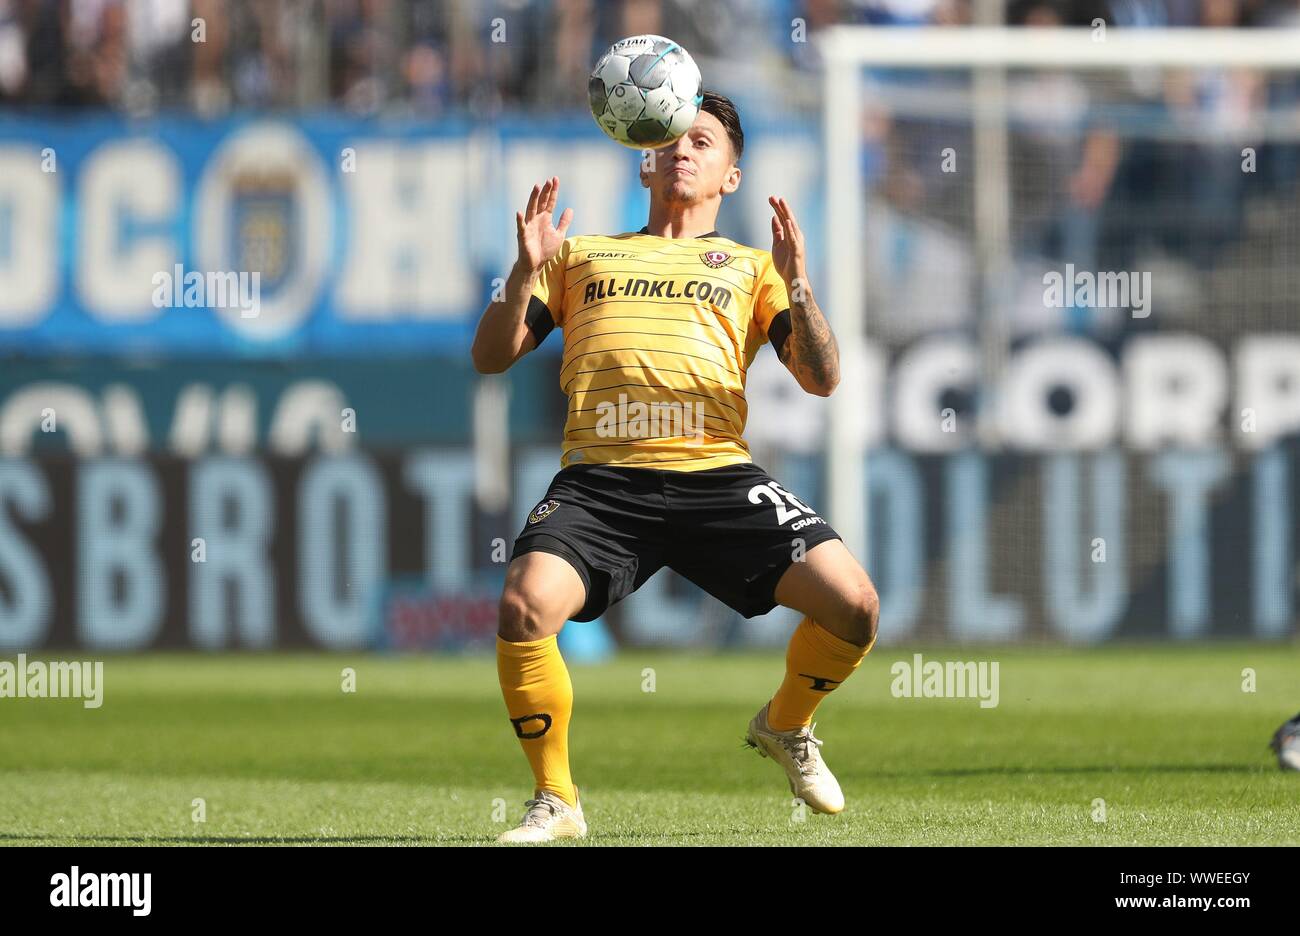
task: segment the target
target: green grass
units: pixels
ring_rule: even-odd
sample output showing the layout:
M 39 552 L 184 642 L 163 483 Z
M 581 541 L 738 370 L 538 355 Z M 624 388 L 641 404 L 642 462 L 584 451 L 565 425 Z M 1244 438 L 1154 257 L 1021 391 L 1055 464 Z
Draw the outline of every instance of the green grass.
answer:
M 818 734 L 849 801 L 843 815 L 797 818 L 780 768 L 741 747 L 745 725 L 781 679 L 781 657 L 629 652 L 610 664 L 571 667 L 577 697 L 570 748 L 594 844 L 1300 844 L 1300 775 L 1279 772 L 1265 742 L 1279 723 L 1300 708 L 1300 657 L 1292 647 L 1218 645 L 1169 648 L 1118 646 L 1097 650 L 970 648 L 927 651 L 927 658 L 999 660 L 1001 705 L 982 710 L 976 701 L 893 699 L 889 666 L 913 650 L 881 646 L 817 714 Z M 159 656 L 106 658 L 103 708 L 87 711 L 78 700 L 0 700 L 0 844 L 279 843 L 479 844 L 519 819 L 532 778 L 505 716 L 492 659 L 357 656 Z M 358 692 L 340 692 L 340 670 L 357 670 Z M 1242 692 L 1242 667 L 1257 671 L 1258 692 Z M 644 667 L 654 667 L 657 692 L 642 692 Z M 206 823 L 192 821 L 194 798 L 206 800 Z M 1095 799 L 1105 799 L 1106 822 L 1092 821 Z

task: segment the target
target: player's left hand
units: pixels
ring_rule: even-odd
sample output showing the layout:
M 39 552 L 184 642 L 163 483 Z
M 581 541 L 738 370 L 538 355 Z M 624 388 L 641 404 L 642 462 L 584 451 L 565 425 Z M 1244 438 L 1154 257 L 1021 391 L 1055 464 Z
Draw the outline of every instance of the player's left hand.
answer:
M 773 239 L 772 256 L 776 268 L 789 288 L 793 290 L 797 281 L 806 287 L 807 279 L 805 264 L 805 245 L 804 236 L 785 198 L 768 197 L 774 213 L 771 220 Z

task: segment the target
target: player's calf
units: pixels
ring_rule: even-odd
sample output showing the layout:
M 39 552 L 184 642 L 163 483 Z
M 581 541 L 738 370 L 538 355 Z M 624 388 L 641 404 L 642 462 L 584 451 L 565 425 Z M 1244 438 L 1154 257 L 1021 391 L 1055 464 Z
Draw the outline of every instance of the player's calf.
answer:
M 852 586 L 842 600 L 842 607 L 838 614 L 829 616 L 826 620 L 816 619 L 828 631 L 841 639 L 860 647 L 869 648 L 874 644 L 878 632 L 879 614 L 879 598 L 874 586 L 863 572 L 863 581 Z
M 573 689 L 556 637 L 566 620 L 578 613 L 585 601 L 585 585 L 565 559 L 548 553 L 530 552 L 516 558 L 509 568 L 501 602 L 497 646 L 498 675 L 509 722 L 531 766 L 538 795 L 530 809 L 541 810 L 564 829 L 569 812 L 546 808 L 560 802 L 574 808 L 580 821 L 581 813 L 571 776 L 568 753 L 568 729 L 573 707 Z M 535 816 L 518 835 L 535 833 L 539 818 Z
M 785 678 L 770 702 L 751 720 L 746 742 L 784 767 L 791 790 L 817 812 L 834 813 L 843 809 L 844 800 L 838 784 L 818 753 L 822 742 L 812 734 L 811 718 L 822 701 L 854 672 L 874 644 L 878 630 L 879 598 L 873 583 L 841 541 L 823 542 L 809 551 L 803 563 L 795 563 L 783 575 L 776 588 L 777 601 L 806 615 L 793 633 L 787 649 Z
M 870 648 L 876 638 L 879 618 L 879 597 L 869 576 L 840 540 L 832 540 L 820 544 L 809 550 L 802 561 L 791 564 L 777 584 L 774 597 L 778 604 L 797 610 L 811 618 L 822 628 L 837 638 L 860 647 Z

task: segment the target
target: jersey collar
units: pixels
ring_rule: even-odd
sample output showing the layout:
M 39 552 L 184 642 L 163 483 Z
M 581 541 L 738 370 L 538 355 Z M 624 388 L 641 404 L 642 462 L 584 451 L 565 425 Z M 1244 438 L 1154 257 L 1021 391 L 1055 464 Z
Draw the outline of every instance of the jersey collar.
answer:
M 716 230 L 700 235 L 693 239 L 700 239 L 716 237 L 720 237 L 722 236 L 719 231 Z M 637 232 L 639 234 L 648 235 L 648 225 L 644 227 Z

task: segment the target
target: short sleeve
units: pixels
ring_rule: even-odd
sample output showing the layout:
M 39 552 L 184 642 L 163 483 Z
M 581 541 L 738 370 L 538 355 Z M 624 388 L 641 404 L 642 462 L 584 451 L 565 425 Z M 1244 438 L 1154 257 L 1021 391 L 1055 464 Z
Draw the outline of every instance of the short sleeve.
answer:
M 769 253 L 766 257 L 754 298 L 754 319 L 764 336 L 769 339 L 779 354 L 790 331 L 789 314 L 790 302 L 787 289 L 784 281 L 776 270 Z
M 554 327 L 563 325 L 565 317 L 565 272 L 574 239 L 570 238 L 564 241 L 559 252 L 543 268 L 533 289 L 526 315 L 526 323 L 534 337 L 536 345 L 540 345 Z

